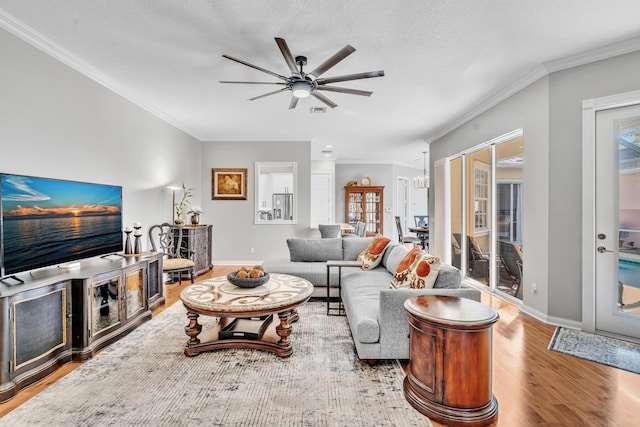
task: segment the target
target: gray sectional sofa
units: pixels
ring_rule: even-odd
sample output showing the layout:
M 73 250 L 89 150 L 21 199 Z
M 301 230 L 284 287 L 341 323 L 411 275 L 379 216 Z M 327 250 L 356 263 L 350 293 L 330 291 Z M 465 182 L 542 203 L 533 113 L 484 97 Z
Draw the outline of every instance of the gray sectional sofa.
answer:
M 451 265 L 442 264 L 433 289 L 391 289 L 390 283 L 397 266 L 409 250 L 405 246 L 391 242 L 385 250 L 380 266 L 370 270 L 363 270 L 358 267 L 342 267 L 341 294 L 346 314 L 359 358 L 372 362 L 378 359 L 409 359 L 409 332 L 408 315 L 403 306 L 405 299 L 417 295 L 446 295 L 463 297 L 481 301 L 481 291 L 461 283 L 460 271 Z M 290 255 L 290 260 L 270 260 L 263 263 L 264 271 L 289 274 L 307 279 L 315 286 L 313 297 L 327 297 L 327 275 L 326 260 L 354 260 L 371 242 L 373 238 L 346 237 L 326 239 L 287 239 Z M 332 267 L 329 285 L 332 295 L 337 295 L 338 269 Z

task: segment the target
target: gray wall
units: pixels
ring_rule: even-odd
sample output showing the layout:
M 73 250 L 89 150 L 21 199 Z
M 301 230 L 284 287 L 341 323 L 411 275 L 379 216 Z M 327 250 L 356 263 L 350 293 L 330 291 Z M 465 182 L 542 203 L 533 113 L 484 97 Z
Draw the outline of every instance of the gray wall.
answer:
M 145 230 L 151 224 L 171 219 L 171 193 L 165 186 L 184 182 L 190 186 L 199 187 L 201 174 L 199 160 L 201 143 L 118 95 L 3 30 L 0 30 L 0 150 L 0 172 L 118 185 L 123 187 L 123 219 L 125 225 L 141 220 Z M 194 200 L 199 202 L 200 190 L 196 188 Z
M 213 263 L 230 264 L 247 263 L 269 259 L 290 257 L 285 238 L 292 237 L 319 237 L 319 231 L 310 229 L 310 176 L 311 166 L 309 141 L 280 142 L 266 141 L 228 141 L 203 142 L 201 161 L 202 177 L 200 185 L 203 190 L 202 207 L 205 212 L 201 222 L 213 225 Z M 298 223 L 294 225 L 274 225 L 254 224 L 255 201 L 255 176 L 254 161 L 264 162 L 289 161 L 297 161 L 297 194 Z M 248 168 L 247 200 L 211 200 L 211 168 Z M 252 254 L 250 248 L 255 248 Z
M 376 186 L 384 186 L 383 200 L 384 210 L 393 209 L 394 193 L 394 178 L 392 165 L 370 164 L 336 164 L 336 185 L 335 189 L 336 199 L 336 222 L 345 222 L 345 192 L 344 187 L 350 180 L 356 180 L 359 184 L 362 177 L 367 176 L 371 178 L 371 185 Z M 383 219 L 383 234 L 386 236 L 393 236 L 393 229 L 392 227 L 393 217 L 391 213 L 385 212 Z
M 360 183 L 361 178 L 367 176 L 371 178 L 372 186 L 384 186 L 384 203 L 383 235 L 393 239 L 397 237 L 394 219 L 396 208 L 396 181 L 397 177 L 413 177 L 421 174 L 423 170 L 391 164 L 370 164 L 360 163 L 356 164 L 338 163 L 336 167 L 336 184 L 335 188 L 336 200 L 336 222 L 345 222 L 345 194 L 344 187 L 348 181 L 355 180 Z M 412 189 L 413 214 L 422 214 L 426 212 L 426 190 Z
M 541 79 L 431 144 L 430 151 L 432 170 L 434 162 L 518 128 L 523 128 L 525 161 L 524 174 L 524 292 L 523 309 L 552 321 L 580 322 L 582 318 L 581 305 L 581 190 L 582 100 L 621 93 L 639 89 L 640 51 L 625 55 L 553 73 Z M 537 283 L 538 293 L 531 293 L 532 283 Z
M 549 294 L 549 315 L 581 321 L 582 317 L 581 296 L 582 288 L 580 271 L 582 267 L 580 247 L 581 243 L 582 187 L 581 173 L 582 129 L 582 100 L 591 99 L 640 89 L 640 52 L 636 52 L 551 74 L 549 78 L 549 119 L 550 135 L 549 166 L 551 187 L 549 192 L 550 226 L 549 233 L 552 237 L 549 242 L 549 278 L 558 286 L 553 286 Z

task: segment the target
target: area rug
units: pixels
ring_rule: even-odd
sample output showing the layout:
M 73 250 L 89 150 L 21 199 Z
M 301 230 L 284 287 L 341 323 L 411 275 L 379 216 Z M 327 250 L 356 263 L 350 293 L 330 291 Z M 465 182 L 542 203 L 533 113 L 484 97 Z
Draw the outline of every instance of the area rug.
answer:
M 625 341 L 572 329 L 557 327 L 552 338 L 548 348 L 551 350 L 570 355 L 584 359 L 638 374 L 640 374 L 640 345 Z
M 282 359 L 269 352 L 244 349 L 219 350 L 188 358 L 182 353 L 187 337 L 183 329 L 187 322 L 183 304 L 177 303 L 114 344 L 1 419 L 0 426 L 314 426 L 431 426 L 430 421 L 410 406 L 404 397 L 402 386 L 404 374 L 398 361 L 382 361 L 372 367 L 358 359 L 345 317 L 326 316 L 325 304 L 318 302 L 309 302 L 299 308 L 300 320 L 293 324 L 292 344 L 294 353 L 288 358 Z M 211 322 L 212 318 L 201 316 L 201 323 Z

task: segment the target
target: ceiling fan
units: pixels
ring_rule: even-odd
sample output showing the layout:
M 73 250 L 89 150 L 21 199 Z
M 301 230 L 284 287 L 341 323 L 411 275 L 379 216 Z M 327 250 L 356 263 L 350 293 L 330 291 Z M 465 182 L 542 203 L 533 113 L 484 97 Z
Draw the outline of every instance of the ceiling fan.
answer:
M 383 70 L 338 76 L 326 78 L 319 77 L 356 50 L 349 44 L 337 52 L 310 72 L 306 72 L 302 69 L 307 63 L 307 57 L 298 55 L 294 58 L 284 38 L 274 38 L 292 74 L 287 77 L 228 55 L 222 55 L 223 57 L 263 72 L 282 80 L 282 82 L 219 81 L 221 83 L 244 84 L 267 84 L 284 85 L 281 89 L 248 99 L 255 100 L 286 91 L 292 91 L 292 97 L 289 105 L 289 109 L 295 108 L 299 99 L 313 96 L 331 108 L 337 107 L 335 103 L 318 91 L 329 91 L 364 96 L 371 96 L 372 92 L 327 85 L 332 83 L 385 76 Z

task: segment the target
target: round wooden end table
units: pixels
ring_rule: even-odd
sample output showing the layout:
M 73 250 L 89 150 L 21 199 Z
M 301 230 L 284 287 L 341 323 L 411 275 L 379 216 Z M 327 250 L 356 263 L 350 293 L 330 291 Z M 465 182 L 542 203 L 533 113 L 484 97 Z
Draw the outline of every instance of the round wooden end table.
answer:
M 431 419 L 448 425 L 485 426 L 496 421 L 498 414 L 498 403 L 492 392 L 492 325 L 500 319 L 498 313 L 490 307 L 472 300 L 458 297 L 424 295 L 410 298 L 403 304 L 409 315 L 410 331 L 410 355 L 408 371 L 403 384 L 405 397 L 413 407 Z
M 309 299 L 313 291 L 313 285 L 305 279 L 289 275 L 272 273 L 267 284 L 253 288 L 241 288 L 229 283 L 225 277 L 214 278 L 188 286 L 181 292 L 180 297 L 186 309 L 189 323 L 184 329 L 189 338 L 183 353 L 188 356 L 195 356 L 205 351 L 227 348 L 244 347 L 270 351 L 281 357 L 289 357 L 292 353 L 292 345 L 289 337 L 292 331 L 291 323 L 298 319 L 297 307 Z M 219 321 L 214 328 L 203 332 L 203 326 L 197 322 L 200 315 L 219 317 Z M 240 327 L 233 329 L 241 318 L 245 325 L 257 322 L 258 329 L 244 330 Z

